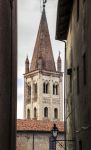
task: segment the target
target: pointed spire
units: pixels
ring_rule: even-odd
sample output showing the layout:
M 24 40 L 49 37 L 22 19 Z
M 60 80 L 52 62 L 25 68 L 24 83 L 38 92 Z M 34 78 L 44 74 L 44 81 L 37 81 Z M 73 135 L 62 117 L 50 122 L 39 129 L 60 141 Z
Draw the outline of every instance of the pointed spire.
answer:
M 29 73 L 29 63 L 28 54 L 25 61 L 25 73 Z
M 38 64 L 39 60 L 38 62 L 40 56 L 41 56 L 42 68 L 42 69 L 47 71 L 51 71 L 55 72 L 56 71 L 55 64 L 54 60 L 53 55 L 51 44 L 49 32 L 48 27 L 46 16 L 45 11 L 45 7 L 43 7 L 43 10 L 42 14 L 39 28 L 38 32 L 35 46 L 32 59 L 30 69 L 30 71 L 33 71 L 38 69 Z
M 59 55 L 57 61 L 57 71 L 60 72 L 61 72 L 61 61 L 60 52 L 59 50 Z
M 25 63 L 29 63 L 28 54 L 26 57 Z

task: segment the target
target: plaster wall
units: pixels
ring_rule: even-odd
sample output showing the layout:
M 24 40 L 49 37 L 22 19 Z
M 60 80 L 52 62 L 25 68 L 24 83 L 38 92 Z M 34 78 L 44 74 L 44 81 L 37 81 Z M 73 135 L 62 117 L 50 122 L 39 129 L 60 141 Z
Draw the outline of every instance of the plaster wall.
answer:
M 75 148 L 78 150 L 80 149 L 79 141 L 81 141 L 82 150 L 90 150 L 91 145 L 89 141 L 90 141 L 91 127 L 91 112 L 90 114 L 91 106 L 91 81 L 91 57 L 91 43 L 90 39 L 91 27 L 91 19 L 90 15 L 91 11 L 90 5 L 91 7 L 91 1 L 82 1 L 84 0 L 79 1 L 79 17 L 77 20 L 77 1 L 75 0 L 73 6 L 72 14 L 70 22 L 68 35 L 67 40 L 67 55 L 66 59 L 68 68 L 71 60 L 72 61 L 71 65 L 72 71 L 72 78 L 71 83 L 69 80 L 69 84 L 72 84 L 72 92 L 70 92 L 69 90 L 68 95 L 72 94 L 72 98 L 71 103 L 69 101 L 67 105 L 68 110 L 68 114 L 70 111 L 70 107 L 72 111 L 71 114 L 69 117 L 68 122 L 68 123 L 71 128 L 71 124 L 69 123 L 72 123 L 72 130 L 74 131 L 70 132 L 71 135 L 71 132 L 75 141 Z M 86 61 L 85 63 L 86 67 L 85 73 L 86 77 L 86 82 L 84 85 L 84 65 L 83 58 L 85 53 Z M 77 67 L 79 67 L 79 93 L 77 93 L 77 71 Z M 70 137 L 69 133 L 68 136 L 69 137 Z M 71 116 L 73 117 L 70 118 L 70 116 Z

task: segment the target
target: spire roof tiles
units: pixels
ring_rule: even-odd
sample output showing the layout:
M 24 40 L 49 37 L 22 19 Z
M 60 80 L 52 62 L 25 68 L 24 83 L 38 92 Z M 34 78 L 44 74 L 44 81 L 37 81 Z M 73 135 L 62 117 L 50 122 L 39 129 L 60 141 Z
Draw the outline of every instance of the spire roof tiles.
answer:
M 32 59 L 30 68 L 30 72 L 38 69 L 38 63 L 40 58 L 41 60 L 42 70 L 50 71 L 54 72 L 56 71 L 55 64 L 54 60 L 53 55 L 51 44 L 49 32 L 48 27 L 46 16 L 45 12 L 45 8 L 43 8 L 43 10 L 42 14 L 39 28 L 38 32 L 35 46 Z

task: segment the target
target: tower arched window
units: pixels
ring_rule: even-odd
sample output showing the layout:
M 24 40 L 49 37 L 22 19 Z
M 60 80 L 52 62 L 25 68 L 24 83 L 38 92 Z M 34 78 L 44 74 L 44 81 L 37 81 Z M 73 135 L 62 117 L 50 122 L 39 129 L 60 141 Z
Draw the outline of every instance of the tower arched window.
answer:
M 35 83 L 34 86 L 34 93 L 37 94 L 37 83 Z
M 46 83 L 46 93 L 48 93 L 48 83 Z
M 58 85 L 56 85 L 55 88 L 56 92 L 55 90 L 56 95 L 58 95 Z
M 53 95 L 58 95 L 58 84 L 53 84 Z
M 45 81 L 43 84 L 43 93 L 45 93 Z
M 53 95 L 55 95 L 55 84 L 53 84 Z
M 37 116 L 37 110 L 35 106 L 34 111 L 34 117 L 36 120 Z
M 48 117 L 48 108 L 46 106 L 44 109 L 44 117 Z
M 58 109 L 56 107 L 54 110 L 54 119 L 58 119 Z
M 27 119 L 30 119 L 30 109 L 27 109 Z
M 31 86 L 28 86 L 28 95 L 31 95 Z
M 49 87 L 48 83 L 44 82 L 43 85 L 43 93 L 46 93 L 47 95 L 48 91 L 48 87 Z

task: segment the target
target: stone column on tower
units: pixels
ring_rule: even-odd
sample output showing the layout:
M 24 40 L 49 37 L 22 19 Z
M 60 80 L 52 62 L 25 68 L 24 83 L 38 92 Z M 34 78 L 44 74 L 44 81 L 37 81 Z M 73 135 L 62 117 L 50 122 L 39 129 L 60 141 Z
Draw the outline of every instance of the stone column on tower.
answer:
M 59 54 L 57 61 L 57 71 L 60 72 L 61 72 L 61 62 L 60 51 Z
M 29 73 L 29 60 L 27 55 L 25 62 L 25 73 Z

